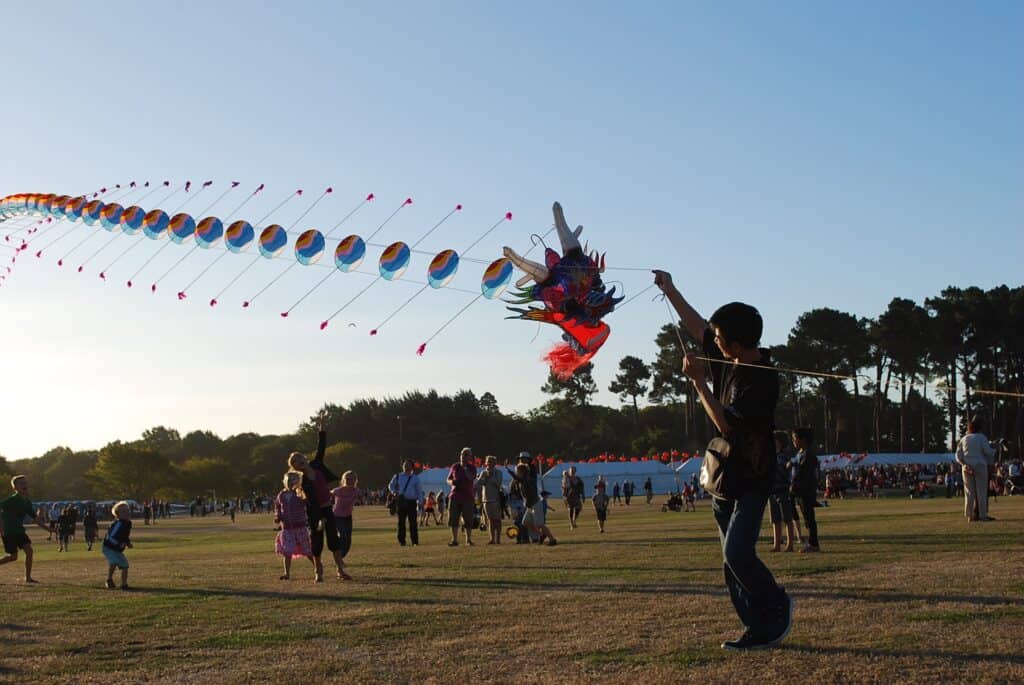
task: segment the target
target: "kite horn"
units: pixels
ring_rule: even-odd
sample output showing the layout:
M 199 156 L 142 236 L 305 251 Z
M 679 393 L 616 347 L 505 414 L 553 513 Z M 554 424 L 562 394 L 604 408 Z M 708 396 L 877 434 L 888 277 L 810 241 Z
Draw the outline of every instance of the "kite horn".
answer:
M 528 275 L 520 279 L 517 284 L 520 288 L 531 279 L 539 283 L 548 279 L 550 275 L 548 268 L 543 265 L 518 255 L 511 247 L 503 247 L 503 255 Z

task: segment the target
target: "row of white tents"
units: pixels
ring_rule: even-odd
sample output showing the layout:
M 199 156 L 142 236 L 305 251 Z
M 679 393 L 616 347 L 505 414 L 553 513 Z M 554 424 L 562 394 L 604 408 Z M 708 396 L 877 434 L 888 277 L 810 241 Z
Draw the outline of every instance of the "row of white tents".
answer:
M 664 463 L 659 461 L 618 462 L 614 461 L 592 463 L 586 462 L 564 462 L 543 473 L 539 479 L 539 488 L 549 490 L 554 497 L 560 497 L 562 476 L 571 467 L 575 467 L 578 476 L 582 478 L 588 496 L 593 493 L 595 485 L 599 478 L 603 478 L 611 496 L 611 489 L 617 482 L 620 486 L 627 481 L 634 482 L 636 495 L 642 496 L 644 482 L 650 477 L 654 494 L 667 494 L 679 491 L 699 473 L 702 462 L 700 456 L 681 462 Z M 883 453 L 863 455 L 825 455 L 818 458 L 823 470 L 876 465 L 899 465 L 918 464 L 931 466 L 956 461 L 952 453 L 929 454 L 899 453 Z M 420 473 L 420 482 L 423 492 L 448 492 L 447 482 L 448 468 L 431 468 Z M 506 487 L 511 480 L 505 472 Z

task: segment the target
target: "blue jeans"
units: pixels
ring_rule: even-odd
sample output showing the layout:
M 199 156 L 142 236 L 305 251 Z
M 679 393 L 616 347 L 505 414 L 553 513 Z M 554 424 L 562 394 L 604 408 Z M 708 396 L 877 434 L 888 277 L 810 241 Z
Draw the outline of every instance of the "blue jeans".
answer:
M 776 625 L 776 610 L 787 600 L 785 592 L 776 582 L 771 572 L 756 555 L 756 546 L 768 497 L 758 493 L 748 493 L 736 499 L 728 500 L 713 499 L 713 512 L 719 529 L 723 556 L 724 576 L 736 613 L 747 628 L 754 630 L 770 629 Z

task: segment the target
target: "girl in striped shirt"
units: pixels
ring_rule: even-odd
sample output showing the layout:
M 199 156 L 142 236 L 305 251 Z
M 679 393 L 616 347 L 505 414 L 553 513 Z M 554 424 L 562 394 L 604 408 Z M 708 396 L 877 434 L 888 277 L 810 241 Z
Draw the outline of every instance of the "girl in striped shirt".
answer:
M 303 556 L 307 558 L 315 565 L 315 561 L 312 555 L 311 541 L 304 493 L 301 486 L 303 473 L 289 470 L 283 477 L 284 488 L 275 498 L 275 523 L 281 525 L 276 537 L 275 546 L 276 553 L 283 557 L 284 574 L 279 579 L 289 580 L 292 558 Z

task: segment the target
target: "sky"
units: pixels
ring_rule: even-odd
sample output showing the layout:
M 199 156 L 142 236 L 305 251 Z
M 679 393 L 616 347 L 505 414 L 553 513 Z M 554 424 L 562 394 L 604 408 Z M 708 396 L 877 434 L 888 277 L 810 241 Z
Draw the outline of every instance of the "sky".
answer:
M 156 425 L 219 433 L 291 431 L 321 405 L 420 390 L 493 392 L 503 411 L 525 411 L 541 403 L 547 371 L 540 358 L 558 338 L 557 328 L 511 320 L 500 302 L 480 300 L 416 356 L 416 347 L 474 297 L 483 266 L 507 244 L 521 251 L 549 229 L 555 199 L 593 247 L 607 255 L 607 278 L 634 300 L 607 317 L 613 334 L 594 362 L 600 403 L 620 403 L 607 389 L 624 354 L 654 359 L 654 335 L 669 320 L 665 305 L 652 299 L 650 267 L 670 270 L 685 296 L 705 317 L 728 300 L 752 302 L 765 316 L 765 344 L 782 343 L 801 312 L 821 306 L 876 317 L 896 295 L 920 301 L 947 286 L 1022 284 L 1024 245 L 1024 5 L 1017 3 L 739 2 L 396 3 L 57 3 L 45 22 L 28 3 L 5 8 L 0 196 L 22 192 L 78 194 L 129 181 L 215 183 L 201 194 L 179 192 L 162 207 L 200 213 L 236 180 L 241 184 L 207 214 L 256 221 L 300 188 L 306 191 L 265 220 L 291 226 L 328 186 L 335 190 L 293 227 L 329 229 L 371 191 L 376 196 L 336 233 L 371 234 L 407 196 L 414 200 L 382 229 L 374 242 L 416 241 L 459 202 L 465 206 L 419 245 L 424 252 L 466 248 L 508 210 L 514 215 L 468 253 L 450 290 L 424 292 L 372 338 L 367 332 L 422 287 L 428 255 L 417 254 L 402 280 L 375 284 L 321 332 L 317 325 L 373 280 L 377 247 L 356 274 L 335 274 L 286 319 L 278 315 L 330 271 L 330 249 L 322 265 L 293 267 L 247 309 L 240 306 L 292 263 L 290 256 L 256 262 L 211 308 L 205 303 L 255 258 L 231 254 L 220 260 L 178 301 L 174 294 L 224 251 L 197 251 L 173 268 L 191 246 L 169 246 L 81 226 L 56 229 L 22 254 L 0 289 L 0 453 L 10 459 L 37 456 L 57 445 L 93 450 Z M 96 274 L 133 241 L 146 241 L 112 266 L 105 283 Z M 234 216 L 226 215 L 262 182 L 266 189 Z M 156 253 L 130 290 L 123 282 Z M 171 269 L 154 295 L 145 286 Z M 79 274 L 73 266 L 104 248 Z

